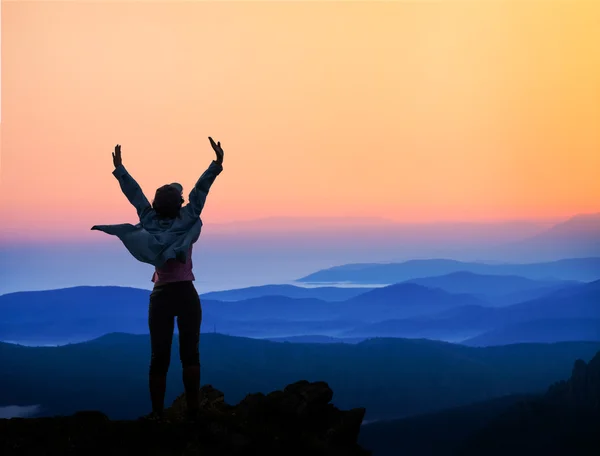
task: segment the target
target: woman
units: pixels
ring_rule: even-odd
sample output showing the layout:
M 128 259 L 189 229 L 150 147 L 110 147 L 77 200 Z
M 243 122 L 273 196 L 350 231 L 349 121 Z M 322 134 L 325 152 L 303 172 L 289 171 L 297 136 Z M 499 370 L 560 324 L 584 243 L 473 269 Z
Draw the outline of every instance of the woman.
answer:
M 92 228 L 118 237 L 133 256 L 138 260 L 155 266 L 153 277 L 154 286 L 150 298 L 148 318 L 151 344 L 151 356 L 149 382 L 152 411 L 148 418 L 161 420 L 163 416 L 167 374 L 170 362 L 171 346 L 174 330 L 174 320 L 176 316 L 179 333 L 180 358 L 183 369 L 183 380 L 187 403 L 188 418 L 194 418 L 197 414 L 199 406 L 200 364 L 199 359 L 199 338 L 202 315 L 200 299 L 193 283 L 195 279 L 192 269 L 192 247 L 199 237 L 202 225 L 200 216 L 210 188 L 216 178 L 221 172 L 224 155 L 220 142 L 216 143 L 208 137 L 216 157 L 198 180 L 189 195 L 189 203 L 183 207 L 182 186 L 176 182 L 157 188 L 152 205 L 148 202 L 141 189 L 122 164 L 121 146 L 117 145 L 113 154 L 114 175 L 118 180 L 124 194 L 136 209 L 140 220 L 139 224 L 97 225 Z

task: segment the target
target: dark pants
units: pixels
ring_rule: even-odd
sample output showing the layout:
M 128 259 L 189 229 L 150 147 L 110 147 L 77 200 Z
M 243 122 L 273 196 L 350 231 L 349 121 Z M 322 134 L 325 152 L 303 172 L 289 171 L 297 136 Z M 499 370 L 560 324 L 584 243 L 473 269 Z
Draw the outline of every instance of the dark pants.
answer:
M 183 368 L 199 366 L 199 339 L 202 316 L 201 303 L 193 282 L 189 281 L 162 284 L 155 286 L 150 296 L 149 313 L 149 324 L 151 347 L 150 375 L 166 375 L 169 368 L 172 342 L 174 331 L 174 320 L 176 316 L 179 335 L 179 350 L 181 363 Z

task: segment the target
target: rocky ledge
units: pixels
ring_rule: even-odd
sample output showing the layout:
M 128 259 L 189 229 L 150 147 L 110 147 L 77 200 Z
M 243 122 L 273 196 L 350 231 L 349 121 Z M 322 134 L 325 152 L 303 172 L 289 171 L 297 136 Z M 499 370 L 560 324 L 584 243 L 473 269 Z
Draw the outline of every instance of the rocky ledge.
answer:
M 371 454 L 356 443 L 365 411 L 364 407 L 342 412 L 330 403 L 334 393 L 325 382 L 300 381 L 289 385 L 282 391 L 274 391 L 268 394 L 250 394 L 234 407 L 225 403 L 223 393 L 209 385 L 201 388 L 201 412 L 199 420 L 194 424 L 184 421 L 185 395 L 180 395 L 166 411 L 166 422 L 159 423 L 145 420 L 113 421 L 101 412 L 85 411 L 66 417 L 0 419 L 0 454 L 5 456 L 20 455 L 109 455 L 114 456 L 143 454 L 147 456 L 235 455 L 288 456 L 302 455 L 327 456 L 366 456 Z

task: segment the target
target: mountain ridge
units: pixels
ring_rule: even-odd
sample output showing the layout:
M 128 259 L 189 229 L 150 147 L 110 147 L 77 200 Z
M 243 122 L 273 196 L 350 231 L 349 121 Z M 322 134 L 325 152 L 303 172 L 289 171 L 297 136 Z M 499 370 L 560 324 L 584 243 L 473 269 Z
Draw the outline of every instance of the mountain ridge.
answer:
M 499 396 L 515 391 L 534 392 L 547 387 L 547 378 L 562 378 L 568 375 L 574 358 L 590 359 L 600 348 L 600 342 L 577 342 L 553 344 L 523 344 L 503 347 L 477 348 L 437 341 L 425 340 L 375 338 L 355 344 L 295 344 L 203 333 L 201 337 L 202 383 L 219 387 L 230 401 L 237 402 L 250 393 L 272 391 L 300 378 L 326 381 L 336 393 L 335 404 L 342 408 L 367 407 L 367 420 L 394 418 L 433 411 Z M 0 362 L 4 373 L 0 378 L 0 405 L 22 405 L 41 404 L 42 416 L 70 414 L 83 409 L 100 410 L 113 419 L 132 419 L 145 412 L 148 406 L 147 381 L 149 335 L 108 334 L 97 340 L 56 347 L 29 347 L 0 343 Z M 181 389 L 181 370 L 173 364 L 168 376 L 167 402 L 172 401 Z M 177 360 L 178 340 L 173 338 L 172 359 Z M 530 359 L 543 359 L 544 363 L 532 363 Z M 514 376 L 514 370 L 519 370 L 522 375 Z
M 379 283 L 388 284 L 463 271 L 482 274 L 509 275 L 516 275 L 534 280 L 565 280 L 588 281 L 600 279 L 600 257 L 587 257 L 585 258 L 568 258 L 559 260 L 530 263 L 515 263 L 491 264 L 468 262 L 449 259 L 432 259 L 412 260 L 395 263 L 353 263 L 320 270 L 296 280 L 301 283 L 341 283 L 370 284 Z

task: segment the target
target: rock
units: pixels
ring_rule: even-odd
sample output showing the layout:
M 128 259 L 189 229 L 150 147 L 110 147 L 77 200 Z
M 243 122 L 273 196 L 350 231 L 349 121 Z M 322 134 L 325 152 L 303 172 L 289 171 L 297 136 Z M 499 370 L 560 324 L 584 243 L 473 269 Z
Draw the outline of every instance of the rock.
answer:
M 318 382 L 310 383 L 306 381 L 301 381 L 288 385 L 283 392 L 297 394 L 301 396 L 310 403 L 316 405 L 326 405 L 333 399 L 333 391 L 331 390 L 326 382 Z
M 143 454 L 161 456 L 171 455 L 202 456 L 230 455 L 249 456 L 257 455 L 316 456 L 366 456 L 371 454 L 356 443 L 365 411 L 364 407 L 343 412 L 330 403 L 334 393 L 325 382 L 300 381 L 266 395 L 258 393 L 247 396 L 235 406 L 226 403 L 222 392 L 209 385 L 200 388 L 200 418 L 194 425 L 185 421 L 185 394 L 180 395 L 165 412 L 168 421 L 163 423 L 150 422 L 145 420 L 125 421 L 111 421 L 101 412 L 85 411 L 66 417 L 0 420 L 0 453 L 4 456 L 32 454 L 107 455 Z
M 357 441 L 360 432 L 360 428 L 366 412 L 366 408 L 356 408 L 349 411 L 344 415 L 342 416 L 340 421 L 332 426 L 327 432 L 329 441 L 335 444 L 341 444 L 344 442 L 353 441 Z
M 211 385 L 205 385 L 200 390 L 200 408 L 205 411 L 215 412 L 215 413 L 228 411 L 232 407 L 225 403 L 223 393 L 215 388 Z M 185 411 L 187 407 L 186 403 L 185 394 L 180 394 L 174 401 L 171 407 L 165 411 L 167 418 L 171 421 L 182 421 L 185 416 Z

